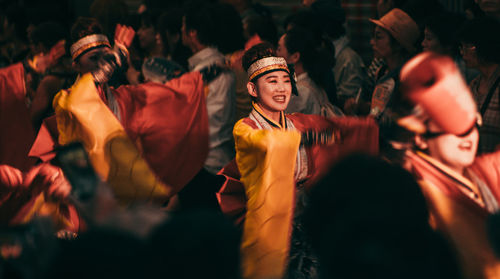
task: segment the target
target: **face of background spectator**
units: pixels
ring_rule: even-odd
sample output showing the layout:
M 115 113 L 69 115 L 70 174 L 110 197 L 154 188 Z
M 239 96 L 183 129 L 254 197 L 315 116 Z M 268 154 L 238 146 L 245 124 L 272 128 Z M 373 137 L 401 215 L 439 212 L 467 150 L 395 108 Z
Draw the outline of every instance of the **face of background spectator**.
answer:
M 460 48 L 460 53 L 466 65 L 466 67 L 471 68 L 476 68 L 478 65 L 478 59 L 476 51 L 476 47 L 474 45 L 466 43 L 461 43 Z
M 278 48 L 277 46 L 276 54 L 280 57 L 284 57 L 287 63 L 288 64 L 293 64 L 297 61 L 292 61 L 291 56 L 291 54 L 289 53 L 285 43 L 286 34 L 283 34 L 278 43 Z
M 184 16 L 182 20 L 181 33 L 182 41 L 183 45 L 189 48 L 193 47 L 192 46 L 192 40 L 188 30 L 187 30 L 185 17 Z
M 384 29 L 378 26 L 376 26 L 374 34 L 370 42 L 371 45 L 373 50 L 374 57 L 384 59 L 392 55 L 393 50 L 392 50 L 390 34 Z
M 477 2 L 481 10 L 487 14 L 499 15 L 500 13 L 500 0 L 477 0 Z
M 147 50 L 154 48 L 157 42 L 156 41 L 156 35 L 155 28 L 152 26 L 147 26 L 143 24 L 142 24 L 140 28 L 137 30 L 137 34 L 141 48 Z
M 438 53 L 444 53 L 444 51 L 439 40 L 435 34 L 426 27 L 424 31 L 424 39 L 422 42 L 422 46 L 424 51 L 432 51 Z

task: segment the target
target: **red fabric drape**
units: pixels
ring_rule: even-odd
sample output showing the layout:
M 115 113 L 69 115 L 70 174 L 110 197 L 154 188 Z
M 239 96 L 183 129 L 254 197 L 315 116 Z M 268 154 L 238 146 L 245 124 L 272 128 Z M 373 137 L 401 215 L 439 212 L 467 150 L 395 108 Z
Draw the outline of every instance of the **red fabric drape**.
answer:
M 1 129 L 0 138 L 0 164 L 5 164 L 10 165 L 23 171 L 27 170 L 34 165 L 35 160 L 28 158 L 28 153 L 35 138 L 35 132 L 33 128 L 28 109 L 25 102 L 26 93 L 25 86 L 25 76 L 24 69 L 21 63 L 18 63 L 5 68 L 0 69 L 0 125 Z
M 324 146 L 318 145 L 307 148 L 309 169 L 308 179 L 304 187 L 311 187 L 326 174 L 333 164 L 342 158 L 350 154 L 359 152 L 373 155 L 377 155 L 378 151 L 378 127 L 372 118 L 353 118 L 349 117 L 335 118 L 330 119 L 315 115 L 308 115 L 298 113 L 286 116 L 292 121 L 297 130 L 301 131 L 312 130 L 320 131 L 327 129 L 340 130 L 341 141 L 332 145 Z M 235 160 L 233 160 L 218 173 L 226 177 L 226 181 L 217 194 L 220 207 L 223 212 L 234 220 L 236 224 L 241 224 L 244 218 L 246 210 L 246 200 L 244 187 L 240 180 L 240 174 Z

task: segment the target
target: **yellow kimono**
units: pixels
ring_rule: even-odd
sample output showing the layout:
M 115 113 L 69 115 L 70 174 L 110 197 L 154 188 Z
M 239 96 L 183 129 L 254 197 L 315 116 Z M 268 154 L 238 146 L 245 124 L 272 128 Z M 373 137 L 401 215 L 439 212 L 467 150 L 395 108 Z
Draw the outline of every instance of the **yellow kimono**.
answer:
M 268 118 L 260 109 L 257 104 L 249 117 L 238 121 L 234 128 L 233 133 L 235 139 L 237 172 L 241 175 L 236 185 L 243 184 L 245 198 L 239 201 L 237 196 L 225 196 L 224 191 L 230 192 L 227 181 L 217 196 L 223 212 L 228 207 L 246 207 L 245 220 L 243 226 L 243 237 L 241 246 L 243 278 L 282 278 L 287 269 L 296 200 L 297 183 L 305 191 L 327 171 L 334 161 L 354 151 L 375 154 L 378 149 L 378 128 L 373 120 L 348 118 L 328 119 L 319 116 L 298 114 L 285 117 L 282 112 L 279 124 Z M 301 143 L 301 131 L 311 130 L 322 131 L 327 130 L 340 131 L 340 141 L 330 145 L 305 147 Z M 222 169 L 221 173 L 231 179 Z

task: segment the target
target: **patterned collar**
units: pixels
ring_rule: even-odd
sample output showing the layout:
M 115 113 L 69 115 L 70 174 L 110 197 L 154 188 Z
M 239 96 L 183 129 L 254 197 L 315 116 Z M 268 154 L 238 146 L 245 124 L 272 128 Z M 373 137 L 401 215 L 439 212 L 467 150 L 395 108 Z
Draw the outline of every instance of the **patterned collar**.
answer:
M 279 123 L 273 120 L 266 115 L 258 104 L 252 101 L 252 105 L 253 109 L 251 113 L 251 116 L 253 113 L 254 117 L 258 116 L 257 118 L 265 121 L 270 125 L 275 128 L 286 130 L 288 127 L 287 122 L 288 122 L 283 111 L 280 112 L 280 121 Z

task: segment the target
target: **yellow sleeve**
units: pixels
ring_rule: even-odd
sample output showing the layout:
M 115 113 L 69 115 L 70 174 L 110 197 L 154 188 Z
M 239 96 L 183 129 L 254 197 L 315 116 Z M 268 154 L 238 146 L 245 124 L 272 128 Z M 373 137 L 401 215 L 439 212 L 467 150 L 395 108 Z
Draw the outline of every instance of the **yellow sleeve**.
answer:
M 297 154 L 300 142 L 300 133 L 293 131 L 269 130 L 256 130 L 244 123 L 240 120 L 235 126 L 233 131 L 236 148 L 236 160 L 241 176 L 241 180 L 245 188 L 247 199 L 247 211 L 244 225 L 241 249 L 242 253 L 242 265 L 244 278 L 282 278 L 284 273 L 288 258 L 291 235 L 294 206 L 294 196 L 295 190 L 294 171 Z
M 128 137 L 123 127 L 113 114 L 100 98 L 91 75 L 87 74 L 80 78 L 71 89 L 70 95 L 65 91 L 61 91 L 54 100 L 54 108 L 56 113 L 60 144 L 67 144 L 73 141 L 81 141 L 89 155 L 90 160 L 95 170 L 112 188 L 116 197 L 121 204 L 129 204 L 135 201 L 156 201 L 162 204 L 173 195 L 173 188 L 160 182 L 147 164 L 136 147 Z

